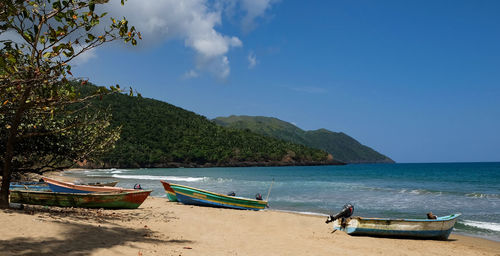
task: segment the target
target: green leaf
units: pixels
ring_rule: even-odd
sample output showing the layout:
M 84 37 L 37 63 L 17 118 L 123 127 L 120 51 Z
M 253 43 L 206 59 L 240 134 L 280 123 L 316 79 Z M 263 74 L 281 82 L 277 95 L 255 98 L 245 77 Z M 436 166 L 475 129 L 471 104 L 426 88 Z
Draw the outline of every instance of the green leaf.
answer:
M 57 1 L 52 4 L 53 9 L 62 9 L 61 6 L 61 5 L 60 1 Z
M 32 42 L 33 41 L 32 36 L 28 31 L 25 31 L 24 34 L 25 39 L 29 42 Z

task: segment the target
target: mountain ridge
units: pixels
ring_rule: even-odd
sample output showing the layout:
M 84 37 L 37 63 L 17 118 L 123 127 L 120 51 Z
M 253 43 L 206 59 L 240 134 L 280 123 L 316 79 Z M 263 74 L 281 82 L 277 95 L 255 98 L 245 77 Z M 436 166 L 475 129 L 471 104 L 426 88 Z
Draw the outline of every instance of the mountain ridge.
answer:
M 232 115 L 228 117 L 218 117 L 212 120 L 219 125 L 226 127 L 243 130 L 247 130 L 271 137 L 300 144 L 307 146 L 324 150 L 333 155 L 334 158 L 347 163 L 395 163 L 392 159 L 376 151 L 371 148 L 360 143 L 356 140 L 343 132 L 333 132 L 323 128 L 307 131 L 300 128 L 290 123 L 274 117 L 237 115 Z
M 244 131 L 222 127 L 214 123 L 203 116 L 159 100 L 132 96 L 121 94 L 112 94 L 92 101 L 92 108 L 101 109 L 108 109 L 112 112 L 111 126 L 121 129 L 121 135 L 114 148 L 95 161 L 88 161 L 84 167 L 93 168 L 136 168 L 165 167 L 204 167 L 249 166 L 282 166 L 305 165 L 335 165 L 344 163 L 336 160 L 325 151 L 268 137 L 249 131 Z M 84 89 L 80 88 L 80 94 L 90 94 L 99 87 L 89 86 Z

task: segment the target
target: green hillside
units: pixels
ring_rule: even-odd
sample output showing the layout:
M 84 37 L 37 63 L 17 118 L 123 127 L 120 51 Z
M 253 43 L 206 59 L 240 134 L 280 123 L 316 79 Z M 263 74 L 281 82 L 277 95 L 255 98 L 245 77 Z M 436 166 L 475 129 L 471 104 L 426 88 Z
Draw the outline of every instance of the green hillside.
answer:
M 102 163 L 92 163 L 88 166 L 97 167 L 158 167 L 243 166 L 266 166 L 295 165 L 340 164 L 324 151 L 297 144 L 263 136 L 247 130 L 241 130 L 221 127 L 202 116 L 167 103 L 152 99 L 117 94 L 105 96 L 100 100 L 94 100 L 93 108 L 110 108 L 112 113 L 112 126 L 121 127 L 121 135 L 115 148 L 101 158 Z M 86 87 L 91 89 L 96 87 Z
M 342 132 L 333 132 L 325 129 L 321 129 L 312 131 L 305 131 L 299 128 L 294 125 L 276 118 L 257 116 L 232 116 L 228 117 L 218 117 L 213 121 L 221 126 L 244 130 L 246 129 L 260 134 L 287 141 L 304 145 L 315 148 L 322 149 L 333 155 L 334 158 L 347 163 L 394 163 L 394 161 L 370 148 L 361 144 L 353 138 Z

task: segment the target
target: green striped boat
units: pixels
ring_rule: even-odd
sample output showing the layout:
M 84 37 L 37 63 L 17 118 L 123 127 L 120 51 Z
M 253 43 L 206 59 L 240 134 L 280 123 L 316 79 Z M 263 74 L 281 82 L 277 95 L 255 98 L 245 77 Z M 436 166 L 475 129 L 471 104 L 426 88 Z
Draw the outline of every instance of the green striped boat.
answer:
M 186 186 L 161 181 L 164 187 L 168 197 L 172 202 L 174 199 L 173 195 L 175 192 L 175 200 L 185 204 L 216 207 L 236 209 L 253 210 L 262 210 L 267 206 L 268 202 L 263 200 L 257 200 L 220 194 Z

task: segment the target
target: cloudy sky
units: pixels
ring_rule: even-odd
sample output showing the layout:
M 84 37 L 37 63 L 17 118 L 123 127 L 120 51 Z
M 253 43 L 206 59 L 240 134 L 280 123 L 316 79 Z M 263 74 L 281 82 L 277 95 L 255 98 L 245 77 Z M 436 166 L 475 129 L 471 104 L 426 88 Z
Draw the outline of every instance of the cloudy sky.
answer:
M 400 162 L 500 161 L 500 36 L 500 1 L 346 1 L 228 0 L 128 0 L 123 8 L 116 0 L 105 7 L 110 16 L 127 18 L 144 35 L 137 48 L 116 43 L 94 50 L 73 63 L 75 75 L 88 78 L 95 84 L 131 86 L 144 96 L 164 101 L 211 118 L 232 115 L 256 115 L 276 117 L 308 130 L 324 128 L 345 133 Z

